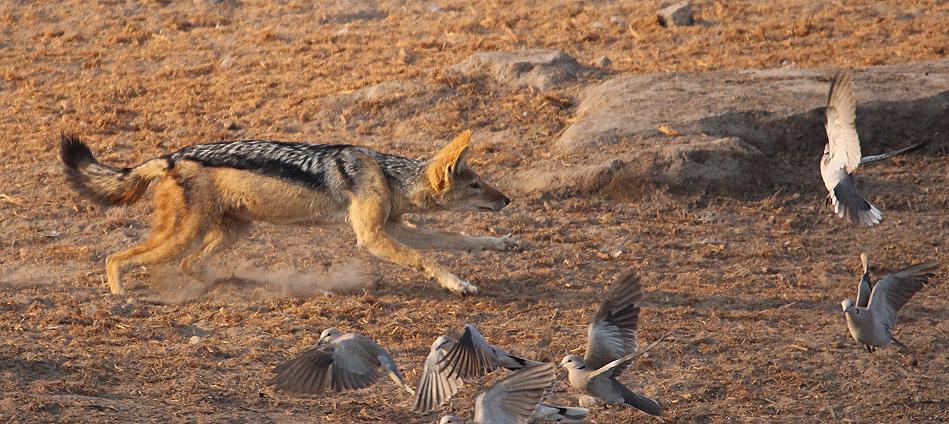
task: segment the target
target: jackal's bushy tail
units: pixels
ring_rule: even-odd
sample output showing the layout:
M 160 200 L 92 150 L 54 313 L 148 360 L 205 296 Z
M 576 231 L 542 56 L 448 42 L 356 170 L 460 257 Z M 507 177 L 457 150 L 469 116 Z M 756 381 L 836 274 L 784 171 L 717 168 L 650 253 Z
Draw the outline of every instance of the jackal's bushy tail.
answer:
M 62 135 L 60 143 L 60 155 L 65 167 L 65 176 L 72 187 L 81 194 L 90 198 L 101 204 L 110 205 L 127 205 L 133 203 L 141 198 L 151 181 L 163 175 L 168 166 L 168 161 L 164 159 L 153 159 L 133 168 L 117 168 L 101 164 L 97 161 L 89 148 L 75 136 Z

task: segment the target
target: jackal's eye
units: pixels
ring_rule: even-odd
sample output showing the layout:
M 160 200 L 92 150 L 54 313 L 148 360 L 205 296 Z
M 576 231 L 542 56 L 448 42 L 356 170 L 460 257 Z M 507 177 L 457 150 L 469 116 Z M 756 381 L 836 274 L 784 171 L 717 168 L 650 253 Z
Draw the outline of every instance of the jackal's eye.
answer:
M 481 187 L 479 183 L 477 182 L 472 182 L 469 186 L 470 188 L 477 189 Z

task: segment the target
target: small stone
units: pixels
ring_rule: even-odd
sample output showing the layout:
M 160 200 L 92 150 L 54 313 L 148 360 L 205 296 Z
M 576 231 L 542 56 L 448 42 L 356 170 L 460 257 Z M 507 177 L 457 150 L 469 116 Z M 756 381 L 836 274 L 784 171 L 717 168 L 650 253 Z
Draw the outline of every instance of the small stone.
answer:
M 590 396 L 584 395 L 579 395 L 578 402 L 581 407 L 588 408 L 596 406 L 600 402 L 595 398 Z
M 410 64 L 415 62 L 416 58 L 415 54 L 412 53 L 403 48 L 399 52 L 399 58 L 402 63 L 406 64 Z
M 198 336 L 191 336 L 189 339 L 189 344 L 194 345 L 196 345 L 202 342 L 203 338 Z
M 110 313 L 115 316 L 119 316 L 126 317 L 131 316 L 135 309 L 133 305 L 126 303 L 121 304 L 117 304 L 113 305 L 110 309 Z
M 660 25 L 664 27 L 675 26 L 686 26 L 693 25 L 694 21 L 690 1 L 682 1 L 669 6 L 658 11 L 658 21 Z
M 611 59 L 607 56 L 604 55 L 595 60 L 592 64 L 592 66 L 600 68 L 607 68 L 610 64 L 611 66 L 612 62 Z

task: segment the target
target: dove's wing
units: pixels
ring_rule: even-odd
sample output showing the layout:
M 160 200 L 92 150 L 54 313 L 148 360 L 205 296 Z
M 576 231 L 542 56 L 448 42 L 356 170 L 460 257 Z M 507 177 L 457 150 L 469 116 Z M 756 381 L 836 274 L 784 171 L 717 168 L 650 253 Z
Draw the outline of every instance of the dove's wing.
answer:
M 897 322 L 897 313 L 902 307 L 928 280 L 935 272 L 939 264 L 935 262 L 927 262 L 908 267 L 888 275 L 879 281 L 873 289 L 870 297 L 869 308 L 874 317 L 878 319 L 888 328 L 893 328 Z
M 864 272 L 863 276 L 858 286 L 857 299 L 856 306 L 866 308 L 869 304 L 871 292 L 870 279 L 870 273 L 868 257 L 864 252 L 861 256 Z
M 447 353 L 441 363 L 443 372 L 454 378 L 470 379 L 483 376 L 495 369 L 499 365 L 494 355 L 494 350 L 473 324 L 466 324 L 464 333 Z
M 592 370 L 597 369 L 613 361 L 635 352 L 637 348 L 636 333 L 638 323 L 640 308 L 638 304 L 642 297 L 642 291 L 639 277 L 631 270 L 627 270 L 618 277 L 607 293 L 599 309 L 588 328 L 588 343 L 584 359 L 586 366 Z M 615 370 L 615 374 L 619 376 L 626 367 L 625 363 Z
M 500 381 L 485 392 L 478 396 L 475 407 L 475 422 L 480 424 L 521 423 L 527 423 L 537 406 L 543 398 L 547 389 L 552 385 L 556 377 L 553 364 L 545 363 L 536 366 L 525 368 Z
M 330 386 L 330 374 L 329 369 L 333 363 L 333 348 L 329 344 L 307 350 L 290 360 L 278 366 L 274 370 L 275 375 L 270 383 L 278 388 L 286 391 L 298 393 L 315 394 L 321 393 Z
M 443 371 L 440 362 L 445 356 L 445 351 L 441 349 L 437 349 L 430 351 L 426 359 L 421 377 L 416 392 L 414 410 L 421 412 L 427 412 L 443 404 L 453 396 L 459 389 L 463 383 L 461 379 L 456 377 L 450 377 L 447 372 Z
M 853 84 L 853 73 L 848 69 L 837 74 L 829 92 L 825 129 L 827 134 L 831 159 L 828 165 L 829 169 L 837 169 L 844 168 L 847 173 L 851 173 L 860 165 L 861 153 L 859 140 L 855 125 L 856 105 Z
M 291 392 L 313 394 L 321 393 L 328 388 L 338 391 L 351 390 L 367 387 L 375 382 L 379 376 L 378 370 L 381 364 L 375 353 L 375 349 L 366 344 L 377 345 L 364 337 L 353 334 L 346 334 L 327 344 L 306 351 L 275 369 L 276 376 L 270 382 L 281 389 Z

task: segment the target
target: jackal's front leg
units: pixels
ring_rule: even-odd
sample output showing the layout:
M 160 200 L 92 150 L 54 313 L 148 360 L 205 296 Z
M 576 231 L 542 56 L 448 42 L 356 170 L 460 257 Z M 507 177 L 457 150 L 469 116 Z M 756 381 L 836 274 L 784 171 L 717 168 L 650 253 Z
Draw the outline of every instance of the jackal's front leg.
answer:
M 502 237 L 480 236 L 472 236 L 411 226 L 396 222 L 390 222 L 385 229 L 393 237 L 402 243 L 416 249 L 463 250 L 508 250 L 517 245 L 515 239 L 509 234 Z
M 388 219 L 388 210 L 383 199 L 372 196 L 354 196 L 349 207 L 349 219 L 357 238 L 359 245 L 363 246 L 373 254 L 401 265 L 416 268 L 420 268 L 430 277 L 436 279 L 441 286 L 457 294 L 466 295 L 478 293 L 477 287 L 456 276 L 431 259 L 426 257 L 419 251 L 397 241 L 386 232 L 386 223 Z

